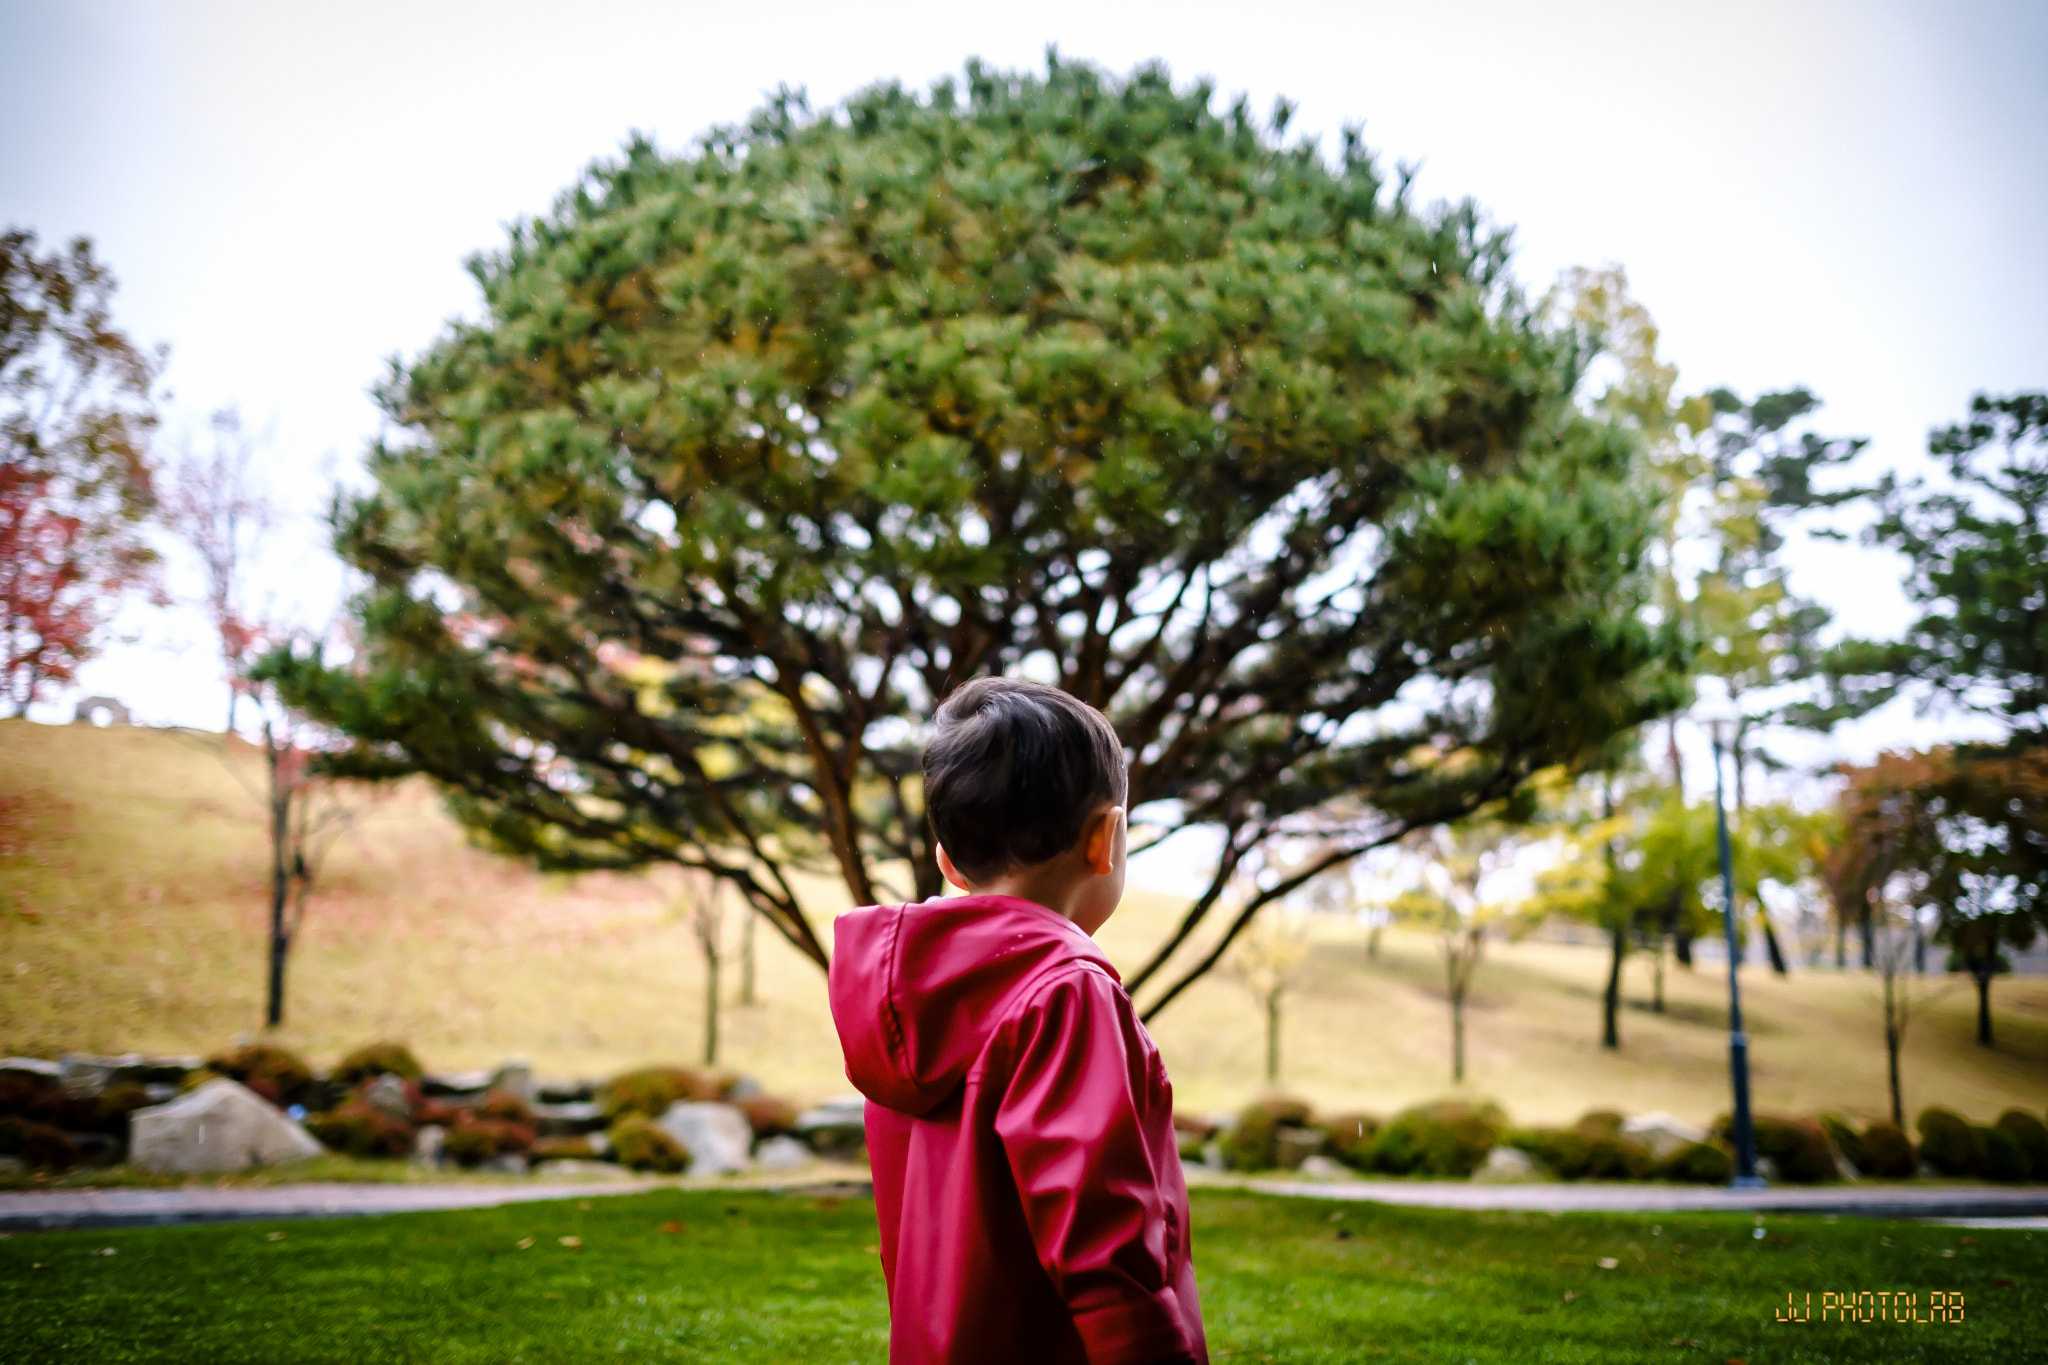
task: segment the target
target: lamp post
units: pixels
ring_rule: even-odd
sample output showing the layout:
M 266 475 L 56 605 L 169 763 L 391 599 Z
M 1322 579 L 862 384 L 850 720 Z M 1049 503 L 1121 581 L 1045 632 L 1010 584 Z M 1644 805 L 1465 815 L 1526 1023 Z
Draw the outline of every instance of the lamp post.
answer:
M 1724 721 L 1708 722 L 1713 748 L 1718 852 L 1722 882 L 1730 1001 L 1730 1060 L 1734 1102 L 1732 1139 L 1735 1150 L 1735 1174 L 1731 1185 L 1737 1189 L 1759 1189 L 1766 1184 L 1757 1172 L 1749 1089 L 1747 1042 L 1741 1015 L 1738 968 L 1740 958 L 1732 868 L 1732 856 L 1723 792 Z

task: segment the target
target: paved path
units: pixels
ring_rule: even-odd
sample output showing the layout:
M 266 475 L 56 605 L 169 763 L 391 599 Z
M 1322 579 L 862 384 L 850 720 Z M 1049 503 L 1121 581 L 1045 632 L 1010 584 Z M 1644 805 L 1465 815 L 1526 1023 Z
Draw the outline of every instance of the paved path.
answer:
M 1317 1181 L 1253 1179 L 1226 1182 L 1265 1193 L 1447 1209 L 1561 1212 L 1670 1212 L 1813 1213 L 1868 1217 L 1934 1219 L 2010 1219 L 2048 1216 L 2048 1188 L 1941 1185 L 1918 1186 L 1854 1184 L 1819 1186 L 1779 1186 L 1748 1192 L 1716 1187 L 1613 1183 L 1490 1184 L 1455 1181 Z
M 1190 1184 L 1323 1199 L 1464 1210 L 1563 1212 L 1679 1212 L 1800 1213 L 1967 1222 L 2007 1227 L 2048 1225 L 2048 1190 L 1954 1185 L 1782 1187 L 1740 1192 L 1720 1188 L 1647 1184 L 1484 1184 L 1418 1181 L 1313 1181 L 1228 1177 L 1192 1170 Z M 0 1230 L 17 1231 L 156 1225 L 216 1221 L 331 1217 L 488 1207 L 518 1202 L 638 1193 L 679 1182 L 595 1181 L 486 1184 L 307 1184 L 249 1188 L 99 1189 L 0 1193 Z M 851 1194 L 861 1187 L 857 1175 L 835 1169 L 797 1184 L 806 1189 L 824 1181 Z M 704 1188 L 788 1189 L 787 1178 L 772 1184 L 757 1181 L 704 1183 Z

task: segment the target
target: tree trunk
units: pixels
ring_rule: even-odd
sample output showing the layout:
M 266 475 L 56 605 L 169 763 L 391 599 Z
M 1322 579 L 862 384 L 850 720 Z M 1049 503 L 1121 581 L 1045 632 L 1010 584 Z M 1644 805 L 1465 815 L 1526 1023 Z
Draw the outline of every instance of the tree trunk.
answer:
M 1681 927 L 1674 933 L 1673 940 L 1674 959 L 1681 966 L 1689 970 L 1694 966 L 1692 950 L 1693 934 Z
M 271 1028 L 280 1027 L 283 1017 L 286 960 L 289 946 L 286 919 L 290 882 L 290 837 L 291 791 L 282 769 L 282 757 L 266 723 L 265 742 L 268 767 L 272 854 L 272 895 L 266 1024 Z
M 1861 942 L 1862 960 L 1861 965 L 1864 970 L 1871 970 L 1875 964 L 1875 928 L 1873 919 L 1866 908 L 1859 925 Z
M 1281 991 L 1275 988 L 1266 994 L 1266 1049 L 1265 1068 L 1266 1078 L 1269 1084 L 1277 1084 L 1280 1072 Z
M 1462 989 L 1454 988 L 1451 998 L 1453 1033 L 1453 1074 L 1454 1084 L 1462 1084 L 1465 1061 L 1463 1007 L 1464 1001 Z
M 1977 971 L 1973 969 L 1971 974 L 1977 987 L 1978 1001 L 1977 1040 L 1979 1045 L 1988 1048 L 1993 1047 L 1994 1043 L 1990 1005 L 1990 994 L 1994 970 Z
M 1380 950 L 1381 934 L 1383 926 L 1375 922 L 1369 932 L 1367 942 L 1367 960 L 1376 960 Z
M 1609 1049 L 1619 1049 L 1618 1016 L 1621 976 L 1626 950 L 1626 930 L 1617 926 L 1610 931 L 1611 943 L 1610 968 L 1603 998 L 1603 1018 L 1602 1047 Z
M 740 1005 L 751 1006 L 756 1002 L 756 971 L 755 934 L 758 915 L 751 906 L 745 906 L 743 912 Z
M 1759 918 L 1762 924 L 1771 967 L 1775 975 L 1789 976 L 1787 961 L 1775 932 L 1773 923 L 1767 911 L 1759 906 Z
M 1837 931 L 1835 947 L 1835 965 L 1838 972 L 1847 970 L 1846 945 L 1846 924 L 1838 919 L 1836 927 Z
M 705 1025 L 704 1064 L 707 1068 L 717 1064 L 720 1000 L 720 957 L 717 946 L 708 931 L 700 939 L 706 966 Z
M 1653 996 L 1652 1009 L 1653 1013 L 1661 1014 L 1665 1012 L 1665 969 L 1663 955 L 1663 941 L 1661 933 L 1652 944 L 1653 984 Z
M 1914 968 L 1915 974 L 1924 976 L 1926 972 L 1926 958 L 1927 938 L 1923 929 L 1916 925 L 1914 948 Z

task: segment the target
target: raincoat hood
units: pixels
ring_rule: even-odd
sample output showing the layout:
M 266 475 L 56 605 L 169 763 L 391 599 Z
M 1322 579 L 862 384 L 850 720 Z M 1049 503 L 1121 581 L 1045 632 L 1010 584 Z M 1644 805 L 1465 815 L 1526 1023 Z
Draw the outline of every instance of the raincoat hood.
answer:
M 829 973 L 829 998 L 852 1085 L 876 1105 L 913 1117 L 924 1115 L 956 1093 L 1008 1009 L 1045 973 L 1078 961 L 1088 961 L 1119 980 L 1112 965 L 1086 933 L 1058 913 L 1028 900 L 998 895 L 971 895 L 915 904 L 864 908 L 835 920 L 835 949 Z

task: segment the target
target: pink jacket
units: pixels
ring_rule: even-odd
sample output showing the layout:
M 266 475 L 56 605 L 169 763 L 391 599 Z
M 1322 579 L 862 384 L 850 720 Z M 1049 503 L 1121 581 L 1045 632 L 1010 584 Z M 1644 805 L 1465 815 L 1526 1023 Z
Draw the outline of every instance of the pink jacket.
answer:
M 1187 1198 L 1172 1124 L 1171 1089 L 1162 1062 L 1111 965 L 1087 934 L 1050 909 L 1010 896 L 975 896 L 857 911 L 838 918 L 828 990 L 851 1081 L 867 1097 L 866 1124 L 891 1310 L 891 1365 L 1136 1364 L 1207 1359 L 1190 1253 Z

